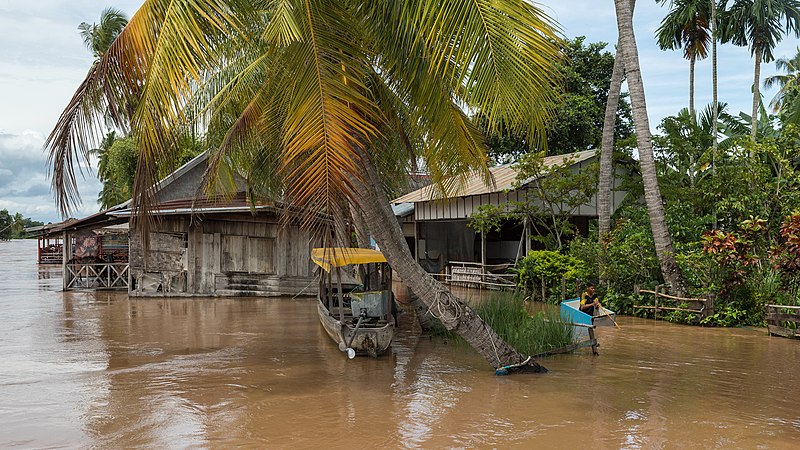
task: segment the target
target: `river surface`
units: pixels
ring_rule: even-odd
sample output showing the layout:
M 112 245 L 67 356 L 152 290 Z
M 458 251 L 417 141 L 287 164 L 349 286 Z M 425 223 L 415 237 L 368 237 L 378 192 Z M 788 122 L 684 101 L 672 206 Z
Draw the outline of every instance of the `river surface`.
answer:
M 401 315 L 401 329 L 387 357 L 347 359 L 319 326 L 313 298 L 249 298 L 131 299 L 121 292 L 62 292 L 60 267 L 37 267 L 35 241 L 0 242 L 0 448 L 377 448 L 709 448 L 797 448 L 800 444 L 800 342 L 769 336 L 761 329 L 703 329 L 621 316 L 619 329 L 603 328 L 599 333 L 601 355 L 593 358 L 589 350 L 542 360 L 550 374 L 496 377 L 490 367 L 469 348 L 419 336 L 410 314 Z

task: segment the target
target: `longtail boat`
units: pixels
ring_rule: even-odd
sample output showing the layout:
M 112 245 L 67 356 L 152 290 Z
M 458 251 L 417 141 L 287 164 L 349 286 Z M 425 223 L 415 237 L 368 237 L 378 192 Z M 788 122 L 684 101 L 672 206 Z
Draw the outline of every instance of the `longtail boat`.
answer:
M 377 250 L 349 248 L 314 248 L 311 254 L 312 261 L 320 267 L 318 312 L 321 324 L 330 337 L 349 358 L 359 355 L 367 355 L 375 357 L 383 353 L 389 348 L 395 333 L 394 304 L 394 296 L 391 289 L 392 281 L 392 271 L 383 254 Z

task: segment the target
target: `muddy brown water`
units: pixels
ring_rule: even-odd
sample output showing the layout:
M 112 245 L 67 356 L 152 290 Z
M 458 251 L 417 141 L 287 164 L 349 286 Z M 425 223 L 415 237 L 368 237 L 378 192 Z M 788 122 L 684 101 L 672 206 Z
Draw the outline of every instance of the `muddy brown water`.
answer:
M 379 359 L 359 358 L 348 360 L 326 336 L 317 319 L 313 298 L 253 298 L 129 299 L 125 294 L 102 292 L 60 292 L 61 268 L 39 268 L 35 262 L 36 241 L 0 242 L 0 448 L 320 448 L 579 448 L 796 448 L 800 443 L 800 342 L 768 337 L 764 330 L 695 328 L 626 317 L 619 318 L 620 329 L 601 329 L 601 355 L 593 358 L 588 351 L 542 360 L 550 374 L 496 377 L 484 361 L 468 348 L 418 336 L 409 315 L 401 315 L 401 329 L 390 354 Z

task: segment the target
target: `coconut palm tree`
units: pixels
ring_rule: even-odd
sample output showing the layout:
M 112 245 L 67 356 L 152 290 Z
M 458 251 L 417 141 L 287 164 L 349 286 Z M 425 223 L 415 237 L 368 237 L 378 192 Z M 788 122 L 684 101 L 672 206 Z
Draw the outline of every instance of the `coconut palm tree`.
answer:
M 795 56 L 791 58 L 780 58 L 775 60 L 776 70 L 786 72 L 768 77 L 764 80 L 764 87 L 768 89 L 774 87 L 778 87 L 778 91 L 770 102 L 770 106 L 774 113 L 788 113 L 797 108 L 794 104 L 800 102 L 800 47 L 798 47 Z M 787 118 L 791 114 L 783 114 Z
M 621 88 L 624 76 L 624 60 L 619 39 L 618 41 L 605 112 L 599 163 L 598 191 L 597 196 L 599 233 L 599 242 L 602 246 L 606 233 L 610 232 L 611 208 L 611 185 L 614 171 L 613 164 L 614 132 L 617 116 L 617 110 L 620 98 Z
M 677 295 L 682 296 L 686 293 L 686 285 L 680 269 L 675 259 L 671 236 L 667 228 L 654 160 L 652 141 L 647 113 L 645 97 L 632 21 L 633 9 L 629 0 L 615 0 L 619 39 L 624 59 L 626 77 L 631 98 L 632 109 L 646 201 L 656 252 L 663 277 Z
M 710 17 L 711 13 L 709 0 L 670 0 L 671 9 L 662 21 L 660 26 L 656 31 L 656 36 L 659 46 L 663 50 L 673 50 L 682 48 L 686 59 L 690 61 L 689 86 L 689 112 L 694 115 L 694 77 L 696 60 L 708 57 L 708 49 L 711 42 Z M 668 0 L 658 0 L 663 4 Z
M 771 62 L 774 58 L 772 51 L 777 44 L 782 40 L 785 34 L 793 34 L 800 37 L 800 0 L 733 0 L 731 5 L 723 14 L 722 38 L 723 42 L 731 42 L 735 45 L 749 47 L 751 54 L 755 58 L 754 73 L 751 135 L 751 139 L 755 140 L 757 135 L 758 107 L 760 100 L 759 88 L 760 82 L 760 71 L 762 62 Z M 727 0 L 722 3 L 727 6 Z
M 85 46 L 92 52 L 96 61 L 100 59 L 110 46 L 128 22 L 128 18 L 122 11 L 112 8 L 106 8 L 101 13 L 100 22 L 89 24 L 83 21 L 78 27 Z
M 513 365 L 538 372 L 544 369 L 508 345 L 468 307 L 422 269 L 411 256 L 384 191 L 388 179 L 399 177 L 417 158 L 428 169 L 440 191 L 452 193 L 467 176 L 476 173 L 491 183 L 481 131 L 469 120 L 465 110 L 481 112 L 493 132 L 502 124 L 527 132 L 532 145 L 541 145 L 556 95 L 560 38 L 553 23 L 541 10 L 523 0 L 420 0 L 403 2 L 334 0 L 147 0 L 75 93 L 46 142 L 54 168 L 53 183 L 60 209 L 67 212 L 78 199 L 71 168 L 81 156 L 81 144 L 91 138 L 99 116 L 85 102 L 97 101 L 112 105 L 136 104 L 130 123 L 140 152 L 132 205 L 139 213 L 149 211 L 157 164 L 167 158 L 176 135 L 192 116 L 223 138 L 209 165 L 210 185 L 218 179 L 213 176 L 226 166 L 259 181 L 280 179 L 283 203 L 302 213 L 301 221 L 308 226 L 317 225 L 320 212 L 332 216 L 334 224 L 316 230 L 324 236 L 342 232 L 350 204 L 360 210 L 394 270 L 447 328 L 459 333 L 494 367 Z M 145 219 L 134 223 L 147 237 Z

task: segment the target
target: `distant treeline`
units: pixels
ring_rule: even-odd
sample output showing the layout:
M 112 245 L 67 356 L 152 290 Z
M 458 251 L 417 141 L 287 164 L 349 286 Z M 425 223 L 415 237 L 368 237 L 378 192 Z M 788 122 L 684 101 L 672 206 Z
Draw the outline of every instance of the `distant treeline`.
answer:
M 21 213 L 12 214 L 6 209 L 0 210 L 0 240 L 18 239 L 27 237 L 24 228 L 44 225 L 44 223 L 39 221 L 35 221 L 29 218 L 24 218 Z

